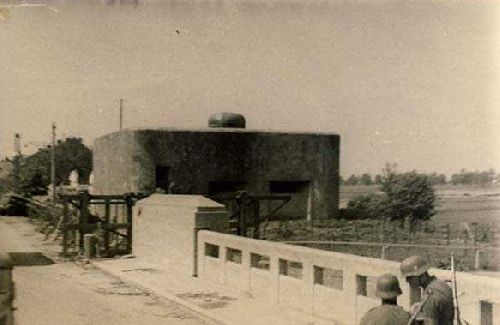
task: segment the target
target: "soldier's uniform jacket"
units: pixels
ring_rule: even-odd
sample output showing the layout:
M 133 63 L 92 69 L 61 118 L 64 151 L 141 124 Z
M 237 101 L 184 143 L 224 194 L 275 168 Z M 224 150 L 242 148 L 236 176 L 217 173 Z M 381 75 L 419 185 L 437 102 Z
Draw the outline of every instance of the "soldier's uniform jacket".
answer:
M 408 312 L 404 311 L 402 307 L 391 305 L 384 304 L 380 306 L 373 308 L 366 313 L 360 321 L 360 325 L 407 325 L 410 318 L 410 314 Z
M 453 297 L 452 289 L 445 282 L 434 277 L 425 290 L 425 295 L 423 304 L 421 308 L 421 313 L 424 324 L 439 325 L 453 325 L 454 314 Z

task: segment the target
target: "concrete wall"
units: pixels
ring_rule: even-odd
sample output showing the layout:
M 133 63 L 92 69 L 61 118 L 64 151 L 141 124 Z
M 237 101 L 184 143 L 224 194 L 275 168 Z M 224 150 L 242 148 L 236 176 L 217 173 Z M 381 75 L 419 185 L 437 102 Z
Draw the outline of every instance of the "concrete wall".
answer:
M 383 260 L 241 237 L 223 233 L 228 229 L 228 214 L 222 206 L 202 196 L 155 194 L 141 201 L 134 207 L 133 228 L 133 254 L 148 262 L 167 266 L 185 274 L 196 275 L 201 279 L 214 284 L 242 291 L 258 299 L 313 315 L 336 324 L 357 324 L 364 313 L 381 302 L 375 297 L 375 281 L 377 276 L 388 272 L 399 276 L 399 263 Z M 463 317 L 472 324 L 495 324 L 500 322 L 500 279 L 458 272 L 457 278 L 460 307 Z M 402 277 L 398 277 L 404 294 L 399 297 L 399 304 L 408 310 L 412 302 L 418 301 L 418 291 L 409 287 Z M 450 271 L 431 269 L 430 273 L 444 280 L 451 279 Z
M 138 172 L 140 165 L 140 158 L 137 154 L 137 139 L 135 134 L 130 132 L 116 132 L 100 138 L 94 143 L 93 166 L 94 181 L 93 190 L 96 195 L 101 194 L 122 194 L 132 192 L 138 192 L 139 185 Z
M 247 292 L 257 299 L 265 299 L 271 302 L 296 309 L 306 313 L 313 314 L 340 324 L 357 324 L 364 313 L 372 307 L 379 305 L 379 301 L 374 295 L 375 277 L 388 272 L 399 276 L 399 263 L 376 259 L 258 240 L 207 231 L 200 231 L 198 241 L 198 273 L 201 278 L 211 282 Z M 458 272 L 457 278 L 460 308 L 465 319 L 472 324 L 481 324 L 481 303 L 493 308 L 493 324 L 500 322 L 500 280 L 491 277 L 479 276 Z M 397 301 L 408 310 L 410 303 L 410 289 L 402 277 L 398 277 L 404 294 Z M 429 272 L 443 279 L 451 279 L 451 272 L 433 269 Z M 264 268 L 251 261 L 254 254 L 269 257 L 269 262 L 261 263 Z M 206 249 L 207 244 L 219 252 L 218 257 L 210 256 Z M 240 258 L 234 259 L 235 251 L 239 253 Z M 296 262 L 287 265 L 284 260 Z M 483 318 L 487 313 L 483 307 Z
M 299 211 L 309 211 L 314 218 L 338 216 L 338 184 L 340 136 L 333 134 L 280 133 L 228 129 L 183 130 L 166 129 L 162 130 L 125 130 L 102 137 L 95 141 L 94 158 L 95 193 L 118 194 L 126 192 L 153 192 L 155 188 L 155 176 L 156 166 L 170 167 L 169 180 L 174 182 L 180 194 L 209 194 L 209 183 L 215 181 L 243 183 L 245 188 L 252 193 L 266 194 L 270 193 L 270 181 L 304 181 L 309 182 L 310 209 L 301 208 L 293 209 Z M 300 200 L 305 204 L 309 200 Z
M 133 236 L 132 253 L 148 262 L 166 265 L 173 267 L 182 272 L 193 274 L 195 269 L 196 259 L 196 232 L 200 229 L 210 229 L 224 233 L 228 228 L 229 215 L 223 206 L 202 196 L 170 195 L 154 194 L 149 197 L 137 202 L 133 212 Z

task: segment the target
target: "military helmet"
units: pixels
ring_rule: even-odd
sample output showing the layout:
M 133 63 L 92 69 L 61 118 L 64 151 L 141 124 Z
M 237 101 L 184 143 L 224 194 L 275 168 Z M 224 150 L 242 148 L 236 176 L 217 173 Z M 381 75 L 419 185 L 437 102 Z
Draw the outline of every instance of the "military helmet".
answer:
M 0 269 L 11 269 L 13 268 L 13 264 L 12 260 L 8 254 L 0 253 Z
M 402 261 L 400 265 L 401 274 L 405 277 L 412 276 L 417 276 L 421 275 L 426 272 L 429 268 L 427 261 L 423 258 L 419 256 L 411 256 Z
M 397 277 L 391 274 L 387 273 L 382 275 L 377 278 L 376 289 L 376 296 L 383 299 L 391 299 L 395 298 L 402 293 Z

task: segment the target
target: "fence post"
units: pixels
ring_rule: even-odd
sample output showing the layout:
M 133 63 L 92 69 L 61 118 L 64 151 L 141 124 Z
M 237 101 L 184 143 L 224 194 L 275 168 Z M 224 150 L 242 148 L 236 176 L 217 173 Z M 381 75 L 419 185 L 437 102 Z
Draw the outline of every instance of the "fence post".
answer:
M 383 219 L 381 220 L 380 229 L 379 238 L 380 242 L 384 243 L 385 229 L 385 220 Z
M 484 261 L 484 255 L 486 252 L 482 250 L 476 250 L 475 253 L 474 268 L 475 270 L 479 270 L 484 268 L 483 259 Z
M 89 211 L 88 209 L 89 205 L 90 197 L 88 193 L 81 194 L 80 207 L 79 230 L 79 251 L 82 252 L 84 248 L 84 234 L 86 234 L 89 221 Z
M 133 205 L 132 200 L 130 196 L 129 195 L 126 199 L 126 210 L 127 222 L 128 226 L 126 231 L 127 237 L 127 244 L 126 248 L 128 253 L 132 253 L 132 240 L 133 242 L 132 233 L 132 209 Z
M 478 226 L 477 222 L 472 222 L 473 230 L 473 246 L 475 247 L 477 243 L 477 224 Z
M 442 234 L 446 235 L 445 236 L 447 246 L 448 245 L 450 245 L 451 238 L 450 229 L 450 225 L 449 223 L 445 224 L 447 225 L 441 226 L 442 231 L 443 229 Z
M 411 220 L 408 220 L 408 234 L 407 243 L 409 244 L 411 243 L 411 239 L 413 224 Z
M 393 243 L 397 243 L 397 226 L 395 221 L 393 221 L 392 224 L 393 241 Z
M 93 234 L 85 234 L 83 235 L 84 239 L 84 257 L 88 259 L 95 258 L 96 250 L 96 236 Z
M 381 257 L 379 258 L 383 259 L 387 259 L 387 252 L 389 248 L 389 246 L 385 245 L 384 244 L 381 248 Z
M 104 230 L 104 236 L 103 240 L 104 244 L 104 250 L 103 255 L 108 256 L 109 252 L 110 233 L 110 229 L 108 228 Z M 110 201 L 109 199 L 105 199 L 105 214 L 104 218 L 105 222 L 105 226 L 109 226 L 110 224 Z
M 256 239 L 260 239 L 260 228 L 259 230 L 260 224 L 260 202 L 257 198 L 254 202 L 253 221 L 253 238 Z M 312 221 L 311 219 L 311 223 L 312 225 Z
M 490 234 L 490 243 L 492 246 L 496 246 L 497 243 L 496 238 L 497 232 L 495 223 L 493 223 L 491 227 Z
M 62 243 L 63 252 L 63 257 L 67 257 L 68 236 L 68 232 L 65 226 L 68 224 L 68 202 L 66 198 L 64 198 L 63 205 L 63 213 L 61 227 L 61 231 L 63 236 Z

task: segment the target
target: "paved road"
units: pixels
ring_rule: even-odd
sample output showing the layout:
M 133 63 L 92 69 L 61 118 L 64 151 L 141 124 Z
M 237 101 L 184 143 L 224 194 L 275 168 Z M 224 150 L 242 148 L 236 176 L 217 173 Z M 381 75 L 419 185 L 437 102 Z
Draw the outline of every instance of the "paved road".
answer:
M 14 278 L 17 287 L 16 314 L 16 325 L 80 325 L 97 325 L 101 324 L 110 325 L 122 325 L 126 324 L 145 325 L 167 324 L 172 325 L 201 325 L 206 324 L 190 311 L 173 302 L 161 300 L 138 289 L 127 285 L 84 263 L 60 262 L 52 265 L 15 267 Z M 59 248 L 58 243 L 44 240 L 44 236 L 34 231 L 34 227 L 24 218 L 0 217 L 0 250 L 11 252 L 42 252 L 49 257 L 56 257 L 55 253 Z

